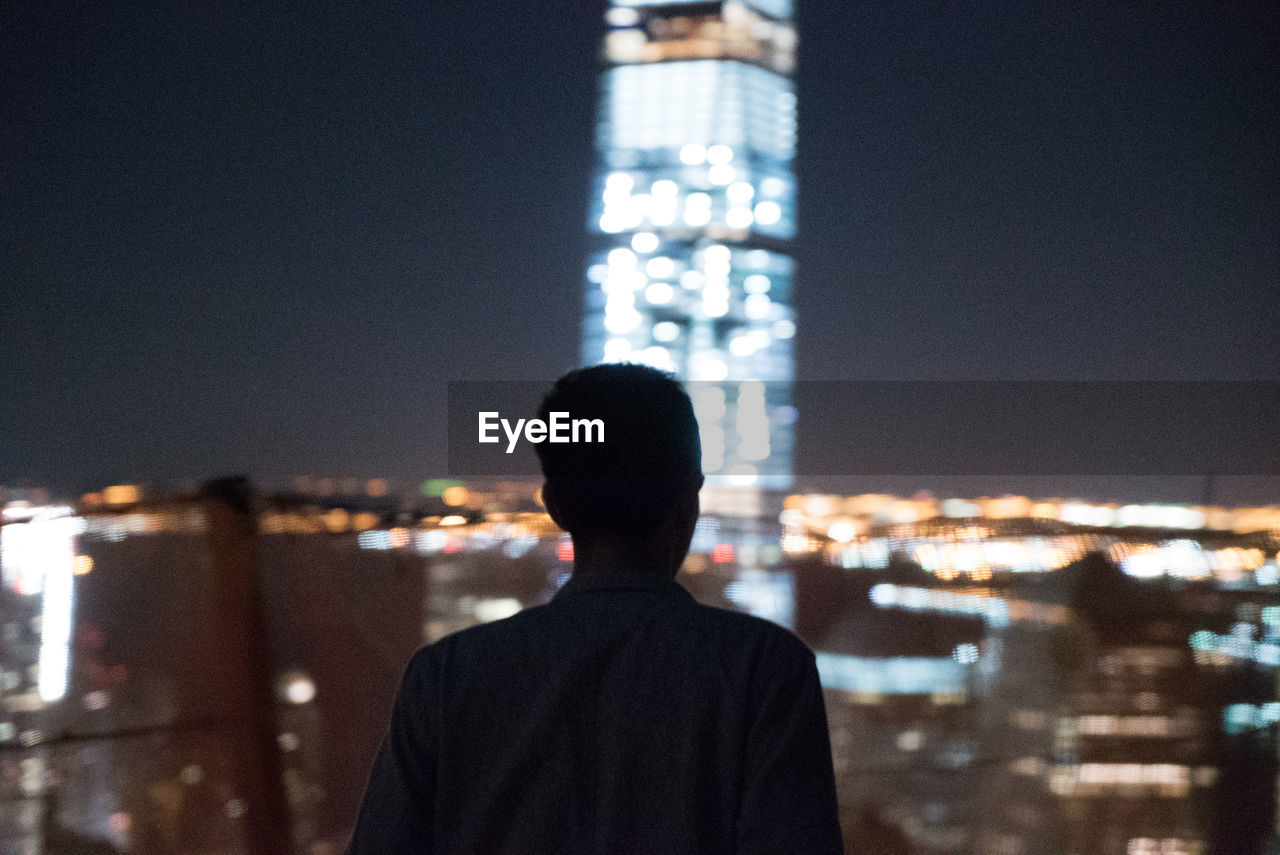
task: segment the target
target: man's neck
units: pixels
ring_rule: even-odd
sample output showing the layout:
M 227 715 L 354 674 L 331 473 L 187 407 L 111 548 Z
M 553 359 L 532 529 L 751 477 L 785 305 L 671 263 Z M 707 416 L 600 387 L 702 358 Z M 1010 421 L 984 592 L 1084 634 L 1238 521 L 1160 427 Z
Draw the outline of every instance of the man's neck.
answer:
M 670 580 L 674 578 L 678 566 L 672 567 L 672 558 L 650 541 L 608 538 L 575 539 L 574 569 L 573 574 L 575 578 L 590 580 L 623 577 L 634 577 Z

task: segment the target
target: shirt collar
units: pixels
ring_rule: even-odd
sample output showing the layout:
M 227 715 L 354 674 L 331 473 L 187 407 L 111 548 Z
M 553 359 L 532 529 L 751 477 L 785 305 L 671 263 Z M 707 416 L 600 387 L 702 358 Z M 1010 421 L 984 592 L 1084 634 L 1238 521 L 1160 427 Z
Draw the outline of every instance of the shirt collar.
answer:
M 601 591 L 630 590 L 635 591 L 650 591 L 667 595 L 675 595 L 690 599 L 691 595 L 681 586 L 672 579 L 640 574 L 621 574 L 614 576 L 597 576 L 593 578 L 581 578 L 575 575 L 570 578 L 554 596 L 553 601 L 582 593 Z

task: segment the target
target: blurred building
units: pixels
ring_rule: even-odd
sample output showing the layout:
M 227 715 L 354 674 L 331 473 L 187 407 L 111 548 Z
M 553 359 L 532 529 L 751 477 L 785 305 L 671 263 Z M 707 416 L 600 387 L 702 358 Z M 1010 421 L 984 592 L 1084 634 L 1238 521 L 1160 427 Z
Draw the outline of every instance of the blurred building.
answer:
M 790 532 L 796 577 L 796 629 L 816 649 L 825 689 L 846 835 L 855 850 L 886 827 L 898 829 L 918 851 L 1146 855 L 1198 855 L 1211 852 L 1266 853 L 1276 838 L 1277 668 L 1280 664 L 1275 531 L 1081 526 L 1035 519 L 926 517 L 912 522 L 872 526 L 856 512 L 876 504 L 865 496 L 837 502 L 828 497 L 809 506 L 852 526 L 833 529 L 843 541 L 817 546 L 806 524 Z M 1166 509 L 1164 522 L 1193 517 L 1190 509 Z
M 793 78 L 796 43 L 791 0 L 723 0 L 719 2 L 653 2 L 649 0 L 613 0 L 608 8 L 596 143 L 600 161 L 590 222 L 595 241 L 588 270 L 583 343 L 583 364 L 630 361 L 650 364 L 689 379 L 703 434 L 703 470 L 736 486 L 784 488 L 790 484 L 794 411 L 789 403 L 795 327 L 792 300 L 795 181 L 791 168 L 795 149 L 796 106 Z

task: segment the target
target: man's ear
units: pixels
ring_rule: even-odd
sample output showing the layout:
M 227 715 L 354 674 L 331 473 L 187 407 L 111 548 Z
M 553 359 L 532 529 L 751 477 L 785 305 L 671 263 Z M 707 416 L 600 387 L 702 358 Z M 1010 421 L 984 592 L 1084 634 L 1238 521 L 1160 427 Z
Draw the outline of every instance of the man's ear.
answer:
M 549 515 L 559 528 L 567 532 L 568 528 L 553 484 L 548 480 L 543 483 L 541 491 L 542 501 Z

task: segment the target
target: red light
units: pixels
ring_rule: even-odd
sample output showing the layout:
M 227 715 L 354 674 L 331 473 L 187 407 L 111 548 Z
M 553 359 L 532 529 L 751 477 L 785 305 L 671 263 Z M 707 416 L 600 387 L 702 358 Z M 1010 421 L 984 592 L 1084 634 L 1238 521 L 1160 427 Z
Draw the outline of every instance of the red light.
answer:
M 716 563 L 726 563 L 734 561 L 734 551 L 732 545 L 722 543 L 714 546 L 711 552 L 712 560 Z
M 573 561 L 574 555 L 573 543 L 569 540 L 559 542 L 556 551 L 557 557 L 560 561 L 569 562 Z

